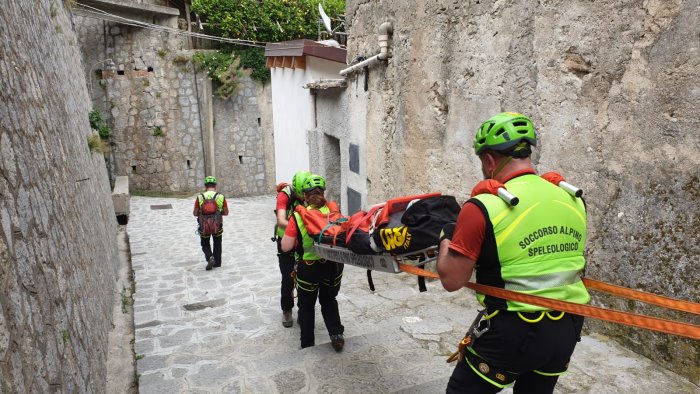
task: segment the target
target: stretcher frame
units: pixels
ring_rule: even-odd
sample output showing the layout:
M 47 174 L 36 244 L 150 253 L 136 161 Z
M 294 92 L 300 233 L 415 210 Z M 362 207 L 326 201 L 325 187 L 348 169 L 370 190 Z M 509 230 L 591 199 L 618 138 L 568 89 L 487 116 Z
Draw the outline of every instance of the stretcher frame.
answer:
M 314 243 L 316 254 L 327 260 L 345 264 L 369 270 L 385 272 L 394 274 L 404 272 L 399 268 L 399 264 L 417 265 L 422 265 L 437 259 L 438 245 L 433 246 L 417 251 L 409 253 L 396 255 L 385 252 L 376 254 L 365 255 L 355 253 L 345 247 L 336 246 L 327 244 Z

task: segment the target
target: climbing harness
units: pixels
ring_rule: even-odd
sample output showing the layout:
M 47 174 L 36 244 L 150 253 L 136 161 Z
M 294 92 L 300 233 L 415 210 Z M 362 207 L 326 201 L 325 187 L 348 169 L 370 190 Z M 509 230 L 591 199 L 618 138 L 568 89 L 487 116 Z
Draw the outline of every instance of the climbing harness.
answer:
M 451 355 L 446 361 L 449 363 L 463 358 L 466 347 L 471 347 L 479 337 L 490 329 L 490 317 L 487 317 L 487 326 L 482 329 L 478 328 L 483 317 L 486 313 L 486 309 L 483 309 L 477 312 L 477 315 L 467 331 L 464 337 L 460 342 L 458 346 L 458 350 Z

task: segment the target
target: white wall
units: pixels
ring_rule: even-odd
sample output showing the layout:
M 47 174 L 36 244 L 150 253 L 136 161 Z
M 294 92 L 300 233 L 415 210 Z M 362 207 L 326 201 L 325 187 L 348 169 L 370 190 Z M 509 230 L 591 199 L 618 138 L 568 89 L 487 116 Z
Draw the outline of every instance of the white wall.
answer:
M 281 68 L 271 68 L 272 92 L 273 121 L 274 129 L 275 159 L 275 171 L 276 183 L 283 182 L 290 182 L 293 175 L 297 170 L 308 169 L 309 165 L 309 153 L 306 132 L 312 121 L 311 107 L 312 99 L 308 90 L 301 88 L 307 79 L 306 71 L 301 69 Z
M 310 170 L 308 138 L 308 130 L 315 129 L 314 96 L 302 86 L 310 81 L 322 78 L 340 78 L 339 71 L 344 68 L 346 64 L 306 56 L 306 70 L 286 68 L 271 68 L 272 96 L 275 154 L 275 173 L 276 183 L 283 182 L 290 182 L 293 175 L 296 171 L 304 169 Z

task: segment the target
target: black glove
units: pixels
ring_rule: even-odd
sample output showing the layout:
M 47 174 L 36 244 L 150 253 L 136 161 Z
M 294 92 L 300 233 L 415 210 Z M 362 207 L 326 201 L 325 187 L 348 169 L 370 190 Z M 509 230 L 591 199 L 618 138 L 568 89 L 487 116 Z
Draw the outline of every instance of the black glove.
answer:
M 440 234 L 440 242 L 445 239 L 449 239 L 451 241 L 454 231 L 456 222 L 449 222 L 451 223 L 446 223 L 443 227 Z

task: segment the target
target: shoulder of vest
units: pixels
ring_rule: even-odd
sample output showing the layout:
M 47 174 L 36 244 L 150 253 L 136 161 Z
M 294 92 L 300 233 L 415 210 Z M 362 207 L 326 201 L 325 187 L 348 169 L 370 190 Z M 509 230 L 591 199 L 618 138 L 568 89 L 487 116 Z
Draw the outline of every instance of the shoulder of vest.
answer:
M 334 201 L 327 201 L 326 206 L 332 211 L 338 211 L 339 209 L 337 203 Z
M 478 207 L 485 215 L 487 211 L 485 206 L 483 202 L 477 198 L 476 197 L 478 196 L 476 196 L 467 200 L 464 204 L 471 202 L 472 203 Z
M 283 193 L 287 195 L 287 196 L 291 198 L 292 193 L 291 191 L 291 187 L 290 185 L 286 185 L 284 186 L 278 190 L 278 193 Z

